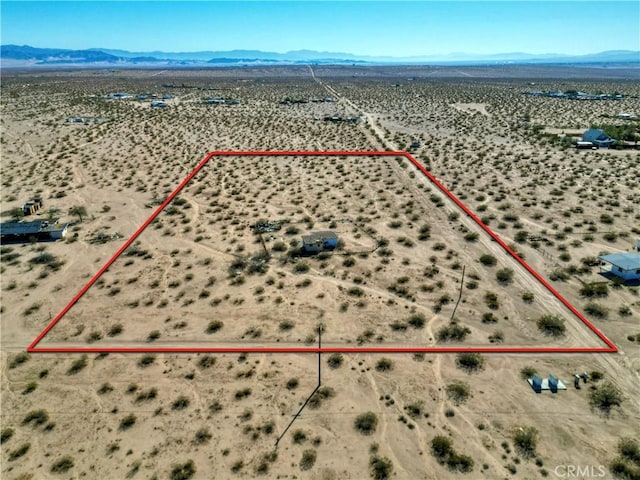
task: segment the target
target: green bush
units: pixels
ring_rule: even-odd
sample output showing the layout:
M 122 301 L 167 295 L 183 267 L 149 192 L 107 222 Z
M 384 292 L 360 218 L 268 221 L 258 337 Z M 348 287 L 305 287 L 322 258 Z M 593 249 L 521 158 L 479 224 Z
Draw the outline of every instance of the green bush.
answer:
M 51 473 L 64 473 L 71 469 L 74 465 L 73 459 L 69 456 L 64 456 L 55 462 L 54 462 L 50 469 Z
M 338 353 L 333 353 L 335 354 L 330 355 L 327 362 L 330 368 L 335 369 L 339 368 L 343 363 L 344 358 L 342 354 Z
M 513 437 L 514 444 L 519 453 L 524 457 L 529 458 L 535 456 L 538 438 L 538 430 L 534 427 L 527 426 L 523 427 L 519 427 L 514 430 Z
M 217 332 L 221 329 L 223 328 L 224 324 L 221 320 L 214 320 L 210 321 L 205 332 L 208 334 L 212 334 Z
M 42 424 L 46 423 L 49 419 L 48 413 L 44 409 L 39 409 L 30 412 L 25 416 L 22 422 L 23 425 L 27 425 L 32 423 L 36 426 L 42 425 Z
M 443 463 L 445 458 L 453 451 L 452 446 L 452 442 L 450 438 L 440 435 L 433 438 L 431 442 L 431 450 L 432 454 L 439 462 Z
M 501 284 L 506 285 L 512 282 L 514 272 L 513 271 L 513 270 L 506 268 L 505 268 L 498 270 L 496 273 L 496 277 L 497 281 Z
M 416 313 L 418 314 L 411 315 L 407 321 L 407 323 L 416 329 L 420 329 L 424 327 L 426 320 L 426 319 L 425 315 L 421 313 Z
M 170 475 L 170 480 L 189 480 L 195 475 L 196 471 L 196 467 L 193 460 L 189 460 L 183 464 L 175 464 L 172 469 Z
M 373 455 L 370 459 L 369 464 L 371 476 L 374 480 L 388 480 L 391 478 L 393 470 L 393 465 L 390 459 L 386 457 L 381 457 L 377 455 Z
M 13 451 L 9 452 L 8 459 L 9 461 L 13 461 L 23 456 L 29 451 L 30 447 L 30 443 L 25 443 Z
M 456 364 L 459 368 L 468 373 L 473 373 L 478 371 L 484 369 L 485 358 L 478 353 L 459 353 L 456 358 Z
M 479 259 L 482 264 L 486 266 L 495 266 L 497 263 L 497 259 L 493 255 L 487 254 L 482 254 Z
M 605 382 L 591 391 L 590 398 L 590 402 L 591 406 L 608 415 L 614 407 L 619 407 L 624 399 L 622 393 L 612 382 Z
M 79 359 L 75 360 L 67 371 L 66 374 L 68 375 L 72 375 L 76 374 L 86 367 L 88 363 L 88 358 L 86 354 L 82 355 Z
M 388 371 L 393 369 L 393 361 L 387 358 L 383 358 L 379 360 L 378 361 L 375 366 L 376 371 L 381 372 L 383 372 Z
M 548 315 L 544 315 L 538 319 L 537 324 L 539 330 L 546 335 L 556 337 L 562 336 L 565 334 L 566 328 L 564 324 L 564 320 L 556 315 L 546 314 Z
M 467 327 L 463 327 L 454 322 L 450 324 L 442 327 L 437 331 L 436 336 L 438 340 L 442 342 L 453 341 L 457 341 L 462 342 L 465 338 L 472 331 Z
M 12 428 L 3 428 L 0 434 L 0 444 L 4 443 L 12 438 L 15 432 L 16 431 Z
M 121 420 L 119 425 L 119 429 L 124 431 L 132 427 L 135 423 L 137 418 L 134 414 L 129 414 Z
M 470 396 L 470 386 L 466 383 L 461 381 L 457 381 L 447 385 L 446 390 L 447 396 L 458 405 L 466 401 Z
M 308 449 L 303 451 L 302 457 L 299 463 L 300 469 L 304 471 L 312 468 L 316 461 L 317 457 L 317 452 L 312 449 Z
M 356 430 L 360 433 L 364 435 L 370 435 L 374 433 L 377 427 L 378 421 L 377 416 L 372 412 L 368 412 L 357 416 L 354 422 L 354 426 Z
M 603 306 L 595 302 L 589 302 L 585 307 L 585 312 L 590 315 L 594 317 L 602 319 L 607 318 L 608 314 L 608 310 Z

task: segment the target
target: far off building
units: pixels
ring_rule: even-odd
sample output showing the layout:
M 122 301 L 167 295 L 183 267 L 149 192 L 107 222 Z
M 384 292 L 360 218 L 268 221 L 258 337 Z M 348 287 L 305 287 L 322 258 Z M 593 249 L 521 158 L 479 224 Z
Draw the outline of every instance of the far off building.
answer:
M 43 206 L 43 201 L 41 197 L 36 197 L 31 200 L 27 201 L 22 207 L 23 214 L 26 216 L 28 215 L 32 215 L 38 212 Z
M 633 282 L 640 281 L 640 253 L 614 253 L 605 255 L 599 257 L 604 264 L 601 268 L 601 273 L 605 274 L 607 277 L 614 276 L 619 278 L 626 282 Z
M 322 231 L 320 232 L 313 232 L 307 235 L 302 236 L 303 249 L 307 253 L 318 253 L 318 252 L 334 250 L 338 245 L 338 237 L 333 231 Z
M 8 222 L 0 224 L 0 243 L 26 243 L 34 241 L 49 241 L 61 239 L 66 236 L 68 228 L 68 224 L 64 224 L 40 220 L 28 222 Z
M 590 129 L 583 133 L 582 142 L 590 142 L 596 146 L 600 148 L 606 148 L 611 146 L 615 144 L 616 140 L 613 139 L 606 135 L 604 131 L 600 129 Z

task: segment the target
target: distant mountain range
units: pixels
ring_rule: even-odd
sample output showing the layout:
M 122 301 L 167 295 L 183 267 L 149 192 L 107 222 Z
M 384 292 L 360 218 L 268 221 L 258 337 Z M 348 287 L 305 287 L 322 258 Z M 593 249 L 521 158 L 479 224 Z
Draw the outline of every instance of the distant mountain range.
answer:
M 480 54 L 453 53 L 445 55 L 431 55 L 404 57 L 354 55 L 346 53 L 300 50 L 283 53 L 247 50 L 182 52 L 163 52 L 159 51 L 143 52 L 97 48 L 75 50 L 12 45 L 1 45 L 0 50 L 0 62 L 3 67 L 30 67 L 62 65 L 87 67 L 104 65 L 125 67 L 130 66 L 202 66 L 304 64 L 349 64 L 378 65 L 401 64 L 472 65 L 537 64 L 640 63 L 640 51 L 620 50 L 583 55 L 508 53 L 486 55 Z

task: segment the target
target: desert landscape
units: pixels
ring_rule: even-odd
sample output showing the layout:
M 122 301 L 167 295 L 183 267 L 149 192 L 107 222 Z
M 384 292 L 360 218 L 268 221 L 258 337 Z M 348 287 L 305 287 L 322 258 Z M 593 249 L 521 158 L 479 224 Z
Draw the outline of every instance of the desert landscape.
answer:
M 41 220 L 68 230 L 60 241 L 3 241 L 1 255 L 2 478 L 21 480 L 46 478 L 165 479 L 211 478 L 408 479 L 477 478 L 640 478 L 640 286 L 601 275 L 600 255 L 636 251 L 640 237 L 640 155 L 636 148 L 575 149 L 576 136 L 594 126 L 638 131 L 639 122 L 619 114 L 640 114 L 640 87 L 633 69 L 541 67 L 372 67 L 299 66 L 180 69 L 11 70 L 3 72 L 0 108 L 3 222 Z M 604 342 L 403 155 L 329 155 L 324 152 L 409 152 L 617 347 L 616 353 L 432 353 L 433 348 L 608 348 Z M 27 348 L 89 281 L 91 285 L 36 345 L 41 348 L 145 348 L 146 353 L 26 353 Z M 213 155 L 163 209 L 158 208 L 211 151 L 319 152 L 315 155 Z M 592 101 L 529 95 L 530 90 L 616 93 L 620 98 Z M 566 384 L 567 390 L 534 392 L 527 379 L 552 375 Z M 156 211 L 152 221 L 98 278 L 96 274 Z M 243 348 L 304 348 L 309 353 L 253 353 Z M 337 245 L 314 247 L 318 232 L 330 232 Z M 22 206 L 31 199 L 41 200 L 41 207 L 25 216 Z M 192 353 L 160 353 L 176 346 Z M 389 353 L 367 353 L 371 348 L 389 348 Z M 318 354 L 319 331 L 325 352 Z

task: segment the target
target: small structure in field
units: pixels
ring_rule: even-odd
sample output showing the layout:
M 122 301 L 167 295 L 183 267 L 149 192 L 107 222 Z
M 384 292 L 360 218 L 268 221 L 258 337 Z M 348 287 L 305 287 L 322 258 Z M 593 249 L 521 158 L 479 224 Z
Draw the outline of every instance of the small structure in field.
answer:
M 605 263 L 601 267 L 601 273 L 608 277 L 613 276 L 620 278 L 626 282 L 633 282 L 640 281 L 640 253 L 614 253 L 600 256 L 599 259 Z
M 567 388 L 565 384 L 555 376 L 551 374 L 546 378 L 542 379 L 535 374 L 534 373 L 533 377 L 528 379 L 528 382 L 536 393 L 541 393 L 542 390 L 549 390 L 553 393 L 557 393 L 558 390 L 566 390 Z
M 26 216 L 28 215 L 32 215 L 38 212 L 43 206 L 43 201 L 41 197 L 34 197 L 34 198 L 26 202 L 22 207 L 23 214 Z
M 590 142 L 601 148 L 603 147 L 605 148 L 614 145 L 617 141 L 606 135 L 604 131 L 600 129 L 590 129 L 585 131 L 582 137 L 582 142 Z
M 29 222 L 8 222 L 0 224 L 0 239 L 1 243 L 25 243 L 33 241 L 48 241 L 61 239 L 65 237 L 68 229 L 68 224 L 62 224 L 57 222 L 38 220 Z
M 303 249 L 307 253 L 317 253 L 323 251 L 327 251 L 334 250 L 338 245 L 338 237 L 333 231 L 321 231 L 319 232 L 313 232 L 307 235 L 302 236 Z
M 576 148 L 579 149 L 594 149 L 594 150 L 598 148 L 599 147 L 592 142 L 590 141 L 578 141 L 576 144 Z

